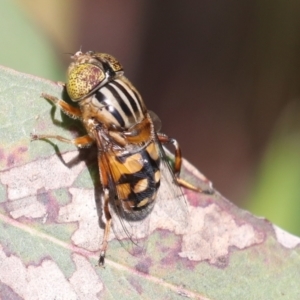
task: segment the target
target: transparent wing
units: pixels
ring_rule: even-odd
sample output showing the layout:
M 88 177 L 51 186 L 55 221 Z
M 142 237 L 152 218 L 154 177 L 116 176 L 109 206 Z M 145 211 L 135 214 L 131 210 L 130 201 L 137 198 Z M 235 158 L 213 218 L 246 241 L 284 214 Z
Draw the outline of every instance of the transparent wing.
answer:
M 159 117 L 152 111 L 148 110 L 148 112 L 149 114 L 153 124 L 156 132 L 159 132 L 160 131 L 162 127 L 162 123 Z
M 157 195 L 157 199 L 154 210 L 152 215 L 153 217 L 151 223 L 151 231 L 157 227 L 166 229 L 174 231 L 178 234 L 182 234 L 187 227 L 188 219 L 188 206 L 186 198 L 180 185 L 178 184 L 172 168 L 170 164 L 170 157 L 167 156 L 165 150 L 161 144 L 157 139 L 157 144 L 159 145 L 161 158 L 161 165 L 160 169 L 161 173 L 161 184 Z
M 154 209 L 154 213 L 160 216 L 159 219 L 164 219 L 165 228 L 168 220 L 175 225 L 170 229 L 174 229 L 175 228 L 179 233 L 187 227 L 188 205 L 185 196 L 181 187 L 178 183 L 174 174 L 173 169 L 170 164 L 172 159 L 171 159 L 170 155 L 167 155 L 165 149 L 159 141 L 156 134 L 156 142 L 159 147 L 160 154 L 161 158 L 161 165 L 160 169 L 161 173 L 161 185 L 158 192 L 157 197 L 157 202 Z M 162 125 L 160 118 L 152 111 L 148 111 L 156 132 L 160 132 Z M 151 226 L 155 228 L 154 224 Z
M 173 169 L 170 164 L 172 159 L 169 151 L 167 149 L 168 155 L 166 153 L 165 149 L 159 141 L 156 135 L 156 142 L 159 147 L 160 154 L 161 158 L 161 165 L 160 169 L 161 173 L 161 185 L 158 192 L 157 197 L 157 202 L 155 206 L 155 210 L 156 214 L 163 215 L 159 218 L 165 218 L 164 224 L 167 224 L 166 220 L 169 219 L 171 223 L 176 224 L 176 230 L 182 231 L 187 225 L 188 207 L 186 199 L 182 189 L 178 183 L 174 174 Z M 159 132 L 162 126 L 160 118 L 152 111 L 148 111 L 156 132 Z
M 120 242 L 125 249 L 130 253 L 136 252 L 140 253 L 145 251 L 146 247 L 146 243 L 145 238 L 149 235 L 150 227 L 150 221 L 151 213 L 145 214 L 141 220 L 141 216 L 135 212 L 130 213 L 130 215 L 123 210 L 120 206 L 115 205 L 115 203 L 111 201 L 110 206 L 110 210 L 112 217 L 112 224 L 113 232 L 115 236 Z

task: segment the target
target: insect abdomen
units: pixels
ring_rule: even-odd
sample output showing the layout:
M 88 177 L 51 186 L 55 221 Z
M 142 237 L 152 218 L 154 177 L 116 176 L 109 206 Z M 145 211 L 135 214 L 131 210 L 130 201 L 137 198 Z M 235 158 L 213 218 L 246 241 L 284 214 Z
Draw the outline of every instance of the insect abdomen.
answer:
M 112 160 L 110 161 L 111 169 L 116 185 L 116 190 L 120 201 L 125 211 L 141 210 L 153 202 L 155 199 L 157 191 L 160 185 L 160 173 L 159 169 L 160 165 L 160 158 L 157 152 L 157 148 L 153 141 L 138 152 L 135 153 L 112 157 Z

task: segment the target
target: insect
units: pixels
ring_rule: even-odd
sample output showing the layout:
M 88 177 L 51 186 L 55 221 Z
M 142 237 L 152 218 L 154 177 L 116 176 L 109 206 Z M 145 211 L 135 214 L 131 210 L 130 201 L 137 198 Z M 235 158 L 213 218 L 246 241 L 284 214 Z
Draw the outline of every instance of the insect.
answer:
M 71 57 L 73 61 L 68 68 L 68 80 L 66 84 L 66 88 L 71 100 L 77 103 L 77 107 L 73 106 L 62 100 L 47 94 L 42 94 L 42 96 L 56 105 L 68 116 L 81 120 L 87 132 L 86 135 L 72 139 L 67 139 L 61 136 L 53 135 L 32 135 L 32 140 L 45 139 L 56 139 L 60 141 L 73 144 L 80 148 L 87 147 L 95 143 L 97 147 L 98 162 L 102 191 L 103 210 L 106 221 L 103 239 L 100 252 L 99 265 L 103 265 L 108 244 L 108 239 L 111 227 L 114 222 L 120 222 L 124 231 L 131 239 L 130 224 L 126 219 L 141 220 L 151 212 L 161 185 L 167 184 L 177 201 L 185 202 L 180 186 L 201 192 L 202 190 L 186 182 L 179 177 L 182 162 L 180 149 L 177 141 L 158 131 L 154 124 L 156 118 L 155 114 L 148 111 L 139 93 L 124 75 L 123 67 L 114 57 L 108 54 L 89 51 L 85 53 L 78 51 Z M 162 145 L 170 142 L 174 147 L 175 159 L 173 169 L 168 162 Z

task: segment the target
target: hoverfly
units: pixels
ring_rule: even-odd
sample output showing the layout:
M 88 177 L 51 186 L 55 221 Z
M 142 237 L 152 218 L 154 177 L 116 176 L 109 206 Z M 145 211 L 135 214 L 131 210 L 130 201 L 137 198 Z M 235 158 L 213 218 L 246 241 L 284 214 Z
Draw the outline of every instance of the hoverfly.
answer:
M 98 162 L 102 191 L 103 210 L 106 221 L 103 239 L 100 252 L 99 265 L 103 265 L 106 251 L 108 246 L 108 239 L 111 227 L 115 221 L 120 223 L 129 238 L 135 238 L 131 235 L 128 217 L 134 221 L 142 219 L 150 213 L 153 207 L 161 184 L 168 184 L 174 196 L 185 204 L 185 199 L 180 187 L 182 186 L 202 193 L 202 190 L 186 182 L 179 177 L 181 166 L 181 152 L 177 141 L 158 131 L 154 126 L 155 115 L 148 111 L 139 93 L 124 75 L 123 68 L 119 62 L 111 55 L 89 51 L 85 53 L 78 51 L 71 57 L 73 61 L 68 68 L 68 80 L 66 84 L 66 89 L 72 101 L 77 102 L 78 107 L 74 107 L 62 100 L 47 94 L 42 94 L 43 97 L 56 105 L 68 116 L 81 120 L 87 132 L 86 135 L 72 139 L 67 139 L 61 136 L 53 135 L 32 135 L 32 140 L 45 139 L 54 139 L 73 144 L 80 148 L 89 146 L 95 143 L 98 150 Z M 175 160 L 173 168 L 168 164 L 162 144 L 170 143 L 174 146 Z

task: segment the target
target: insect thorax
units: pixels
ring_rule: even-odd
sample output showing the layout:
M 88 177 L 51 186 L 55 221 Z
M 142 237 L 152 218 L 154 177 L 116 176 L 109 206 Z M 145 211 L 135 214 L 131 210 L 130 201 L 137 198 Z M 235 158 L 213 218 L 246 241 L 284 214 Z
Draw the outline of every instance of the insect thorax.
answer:
M 79 104 L 81 108 L 83 116 L 83 122 L 84 122 L 91 118 L 94 118 L 103 125 L 109 128 L 113 126 L 117 128 L 127 129 L 140 122 L 145 118 L 146 109 L 142 99 L 134 87 L 128 82 L 126 78 L 122 76 L 111 81 L 96 91 L 90 96 L 85 99 L 80 101 Z

